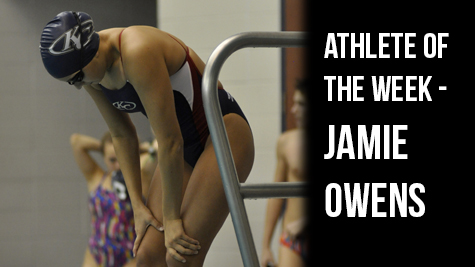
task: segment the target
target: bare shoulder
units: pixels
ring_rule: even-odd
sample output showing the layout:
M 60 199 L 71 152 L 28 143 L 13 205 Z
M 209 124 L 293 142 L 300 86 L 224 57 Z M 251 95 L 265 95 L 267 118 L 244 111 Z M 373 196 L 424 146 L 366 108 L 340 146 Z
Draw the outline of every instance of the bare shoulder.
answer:
M 171 75 L 175 73 L 181 66 L 186 56 L 185 45 L 181 40 L 174 36 L 157 28 L 149 26 L 132 26 L 123 30 L 121 40 L 121 51 L 124 67 L 130 71 L 138 70 L 140 74 L 143 69 L 157 70 L 161 69 L 159 63 L 162 62 L 166 65 L 166 70 Z
M 282 153 L 287 153 L 289 149 L 290 150 L 300 149 L 302 147 L 304 139 L 304 135 L 302 130 L 300 129 L 290 129 L 292 130 L 288 130 L 281 134 L 278 140 L 277 144 L 278 150 Z
M 86 179 L 87 184 L 88 192 L 91 192 L 95 190 L 99 186 L 102 181 L 103 177 L 104 177 L 105 173 L 102 169 L 99 169 L 95 172 L 93 173 L 89 179 Z
M 120 33 L 127 28 L 121 27 L 117 27 L 119 28 L 110 28 L 99 31 L 98 33 L 101 39 L 101 42 L 105 41 L 107 43 L 113 44 L 114 46 L 118 46 L 118 41 Z
M 124 50 L 140 52 L 144 52 L 143 48 L 144 49 L 155 49 L 160 48 L 165 41 L 166 41 L 167 33 L 157 28 L 150 26 L 131 26 L 122 30 L 121 41 L 121 45 Z
M 292 131 L 294 130 L 290 130 L 283 132 L 279 137 L 277 141 L 277 152 L 280 156 L 281 155 L 285 154 L 286 147 L 287 147 L 289 142 L 291 141 L 293 133 L 292 135 Z
M 102 37 L 108 40 L 112 40 L 118 44 L 120 35 L 121 45 L 124 49 L 134 49 L 137 47 L 141 47 L 149 45 L 152 46 L 158 43 L 166 41 L 171 34 L 165 32 L 155 27 L 142 25 L 135 26 L 125 27 L 112 28 L 106 29 L 98 32 Z
M 121 31 L 126 28 L 122 27 L 114 27 L 116 28 L 112 28 L 104 29 L 103 30 L 96 32 L 100 35 L 105 35 L 107 36 L 116 34 L 116 33 Z
M 282 133 L 279 138 L 279 142 L 288 142 L 298 137 L 300 133 L 301 132 L 297 129 L 291 129 Z

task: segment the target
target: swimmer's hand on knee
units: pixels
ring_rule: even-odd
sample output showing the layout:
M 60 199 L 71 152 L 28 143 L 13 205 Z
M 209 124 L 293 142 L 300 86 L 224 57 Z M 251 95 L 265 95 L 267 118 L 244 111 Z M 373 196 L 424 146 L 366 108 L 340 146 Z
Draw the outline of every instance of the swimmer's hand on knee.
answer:
M 198 252 L 201 247 L 198 241 L 186 235 L 185 230 L 184 232 L 183 224 L 181 219 L 167 221 L 164 229 L 165 235 L 165 245 L 169 254 L 176 260 L 184 263 L 186 262 L 185 258 L 180 255 L 193 255 L 198 254 Z
M 159 231 L 163 232 L 163 226 L 152 214 L 148 208 L 144 204 L 138 208 L 134 208 L 134 217 L 136 237 L 134 244 L 133 251 L 133 256 L 135 257 L 140 244 L 143 238 L 148 227 L 150 226 L 154 228 Z

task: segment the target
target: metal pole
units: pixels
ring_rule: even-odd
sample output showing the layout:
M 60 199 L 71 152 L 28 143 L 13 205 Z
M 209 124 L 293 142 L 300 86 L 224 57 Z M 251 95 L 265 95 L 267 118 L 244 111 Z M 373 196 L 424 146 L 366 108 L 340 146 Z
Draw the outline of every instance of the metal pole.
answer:
M 222 116 L 218 98 L 217 89 L 218 78 L 221 68 L 225 61 L 231 54 L 240 49 L 247 47 L 283 47 L 300 46 L 304 45 L 305 38 L 305 34 L 301 32 L 247 32 L 234 35 L 228 38 L 216 47 L 210 56 L 206 64 L 202 79 L 202 93 L 204 109 L 211 137 L 214 147 L 220 172 L 222 177 L 223 185 L 242 258 L 245 267 L 258 267 L 259 263 L 243 199 L 240 193 L 240 186 Z
M 307 191 L 308 183 L 302 182 L 273 182 L 275 183 L 253 184 L 240 184 L 240 193 L 244 199 L 272 198 L 289 198 L 304 197 L 308 197 Z

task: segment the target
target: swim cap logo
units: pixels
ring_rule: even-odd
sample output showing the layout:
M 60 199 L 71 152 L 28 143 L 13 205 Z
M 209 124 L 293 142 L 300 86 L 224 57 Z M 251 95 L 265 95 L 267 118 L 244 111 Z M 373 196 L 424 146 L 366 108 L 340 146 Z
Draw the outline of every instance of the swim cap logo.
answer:
M 234 101 L 234 99 L 229 92 L 226 92 L 228 96 L 228 99 L 232 101 L 233 103 Z
M 134 110 L 136 108 L 136 104 L 132 102 L 126 101 L 116 101 L 118 102 L 114 102 L 113 105 L 116 109 L 123 110 L 129 110 L 127 111 Z
M 81 34 L 87 34 L 87 39 L 83 45 L 86 46 L 90 42 L 92 37 L 94 33 L 93 21 L 91 19 L 85 21 L 81 23 L 82 33 L 78 33 L 79 26 L 76 26 L 66 32 L 57 38 L 51 45 L 48 49 L 52 55 L 61 55 L 66 54 L 75 50 L 80 50 L 82 46 L 81 45 Z M 64 45 L 60 46 L 60 50 L 56 47 L 62 40 Z

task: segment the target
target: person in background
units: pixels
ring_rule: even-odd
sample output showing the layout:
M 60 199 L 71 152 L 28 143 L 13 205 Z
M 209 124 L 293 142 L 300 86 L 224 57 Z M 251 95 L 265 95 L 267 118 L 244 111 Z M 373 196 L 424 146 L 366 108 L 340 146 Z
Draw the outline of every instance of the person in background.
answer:
M 151 181 L 154 175 L 158 175 L 158 171 L 156 171 L 157 165 L 157 155 L 158 143 L 156 139 L 149 143 L 145 142 L 140 144 L 140 164 L 141 168 L 142 190 L 142 194 L 145 202 L 146 197 L 148 194 Z
M 70 141 L 75 160 L 86 181 L 89 197 L 88 205 L 91 215 L 91 225 L 92 231 L 84 257 L 82 267 L 105 266 L 136 266 L 132 254 L 133 243 L 135 238 L 133 212 L 124 181 L 112 142 L 111 134 L 107 131 L 100 140 L 89 136 L 76 133 L 71 135 Z M 143 160 L 142 168 L 144 188 L 148 188 L 147 183 L 149 184 L 156 166 L 156 158 L 148 152 L 155 148 L 147 142 L 143 142 L 141 146 L 141 156 Z M 105 169 L 90 155 L 94 152 L 101 153 L 105 164 Z M 152 143 L 156 146 L 156 142 Z
M 288 199 L 270 199 L 268 200 L 263 237 L 263 249 L 261 257 L 261 267 L 273 266 L 292 267 L 301 267 L 305 266 L 308 255 L 308 223 L 307 216 L 308 198 L 290 198 Z M 291 113 L 295 116 L 297 127 L 282 133 L 278 140 L 276 152 L 277 156 L 277 163 L 274 178 L 274 182 L 303 182 L 307 181 L 305 155 L 305 149 L 307 110 L 307 84 L 306 80 L 298 81 L 293 97 L 293 104 Z M 277 263 L 271 250 L 271 243 L 275 228 L 283 210 L 282 223 L 282 232 L 280 235 L 280 245 Z

